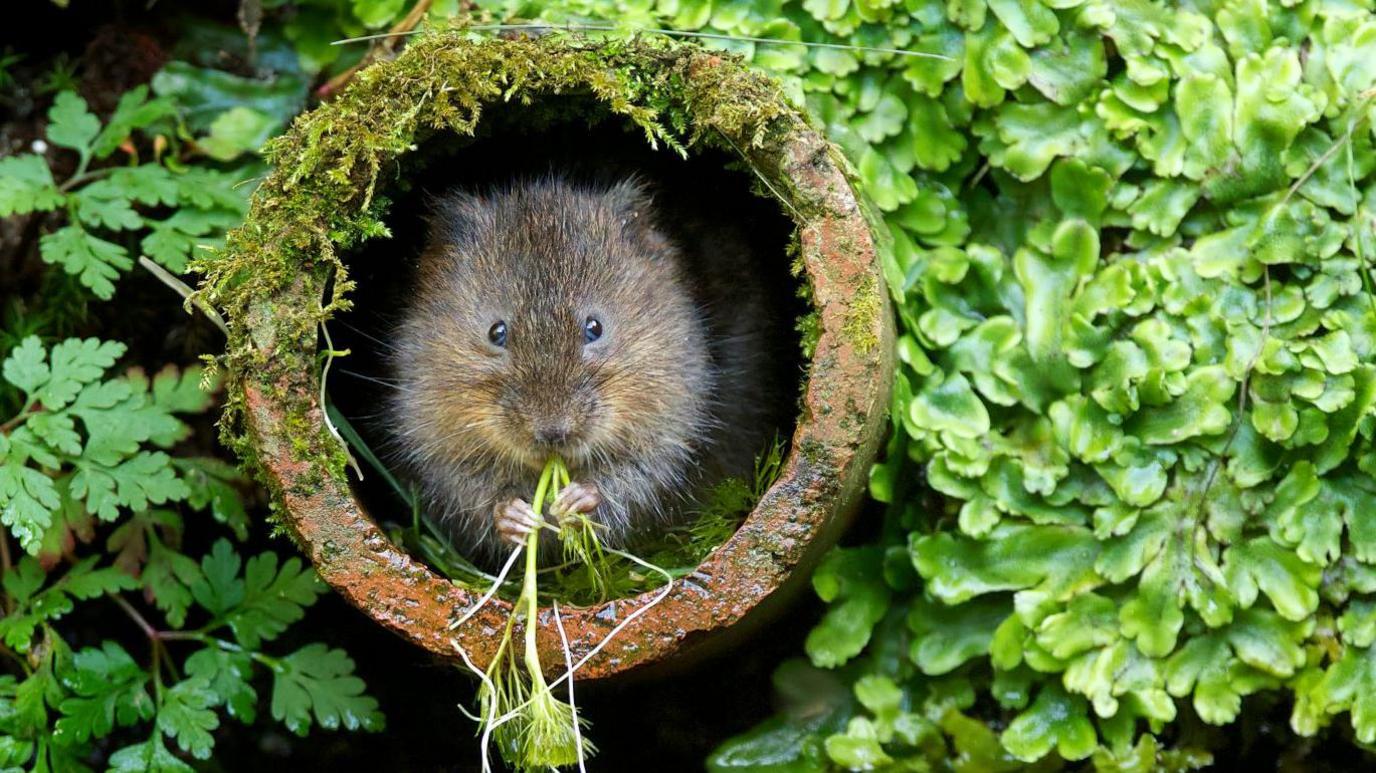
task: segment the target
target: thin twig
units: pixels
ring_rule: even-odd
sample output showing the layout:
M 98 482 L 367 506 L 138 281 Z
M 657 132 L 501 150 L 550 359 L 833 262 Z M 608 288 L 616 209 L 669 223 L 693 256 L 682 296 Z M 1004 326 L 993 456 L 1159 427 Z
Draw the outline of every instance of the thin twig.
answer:
M 952 61 L 951 57 L 932 53 L 890 48 L 859 46 L 849 44 L 797 41 L 751 36 L 740 36 L 705 32 L 646 27 L 625 27 L 617 25 L 593 23 L 520 23 L 508 24 L 473 25 L 461 28 L 465 31 L 490 31 L 541 30 L 574 32 L 585 31 L 625 31 L 635 34 L 660 34 L 668 36 L 778 45 L 799 45 L 805 47 L 852 51 L 864 53 L 880 53 Z M 400 32 L 391 32 L 332 41 L 332 45 L 341 45 L 418 34 L 415 30 Z
M 384 53 L 391 53 L 394 49 L 398 38 L 412 33 L 428 11 L 433 0 L 418 0 L 411 10 L 386 33 L 367 37 L 375 42 L 357 63 L 332 78 L 319 88 L 316 93 L 322 99 L 332 96 L 340 90 L 362 69 L 372 63 Z
M 161 282 L 182 297 L 185 302 L 189 302 L 198 310 L 228 338 L 229 330 L 223 318 L 205 301 L 193 295 L 193 290 L 184 282 L 163 267 L 144 255 L 140 255 L 137 262 Z
M 1355 108 L 1358 115 L 1350 124 L 1346 132 L 1310 165 L 1306 170 L 1290 187 L 1277 207 L 1282 206 L 1330 159 L 1341 149 L 1350 143 L 1359 125 L 1367 119 L 1365 108 L 1376 94 L 1369 94 Z
M 966 190 L 973 190 L 989 172 L 991 168 L 990 162 L 986 160 L 983 164 L 970 179 L 965 185 Z
M 108 595 L 142 631 L 146 637 L 155 642 L 161 639 L 160 632 L 150 624 L 142 614 L 120 595 L 110 592 Z
M 797 223 L 801 226 L 805 220 L 803 216 L 793 205 L 790 200 L 781 193 L 768 179 L 754 163 L 747 164 L 758 178 L 781 204 L 786 207 L 794 214 Z M 735 151 L 742 160 L 748 160 L 744 151 L 727 135 L 718 128 L 717 132 Z

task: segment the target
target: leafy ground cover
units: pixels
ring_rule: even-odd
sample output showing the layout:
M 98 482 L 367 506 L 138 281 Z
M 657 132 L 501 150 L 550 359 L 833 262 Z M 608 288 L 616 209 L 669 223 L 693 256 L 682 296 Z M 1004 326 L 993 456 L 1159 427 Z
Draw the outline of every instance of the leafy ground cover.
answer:
M 160 295 L 163 328 L 188 328 L 176 294 L 189 260 L 211 249 L 242 218 L 257 163 L 249 152 L 259 141 L 225 123 L 241 105 L 195 118 L 198 105 L 214 88 L 183 83 L 214 80 L 219 72 L 180 62 L 122 93 L 98 116 L 80 90 L 106 97 L 79 77 L 79 66 L 59 57 L 42 80 L 18 80 L 26 58 L 8 49 L 5 58 L 5 101 L 33 117 L 5 124 L 7 148 L 0 159 L 0 216 L 6 217 L 0 253 L 5 314 L 0 343 L 0 520 L 0 610 L 0 768 L 38 770 L 192 770 L 190 761 L 210 759 L 224 723 L 273 722 L 300 736 L 315 727 L 381 730 L 384 719 L 344 650 L 315 641 L 286 648 L 277 641 L 327 589 L 301 559 L 267 550 L 244 555 L 251 525 L 247 482 L 207 438 L 218 379 L 191 357 L 153 365 L 160 346 L 155 332 L 115 340 L 103 332 L 129 329 L 108 319 L 142 315 L 148 280 Z
M 6 764 L 169 769 L 209 754 L 230 723 L 263 714 L 298 732 L 319 725 L 380 726 L 345 652 L 303 639 L 295 650 L 275 646 L 322 588 L 296 560 L 234 546 L 262 526 L 237 505 L 247 488 L 209 442 L 194 356 L 169 357 L 143 328 L 96 328 L 151 292 L 168 293 L 139 257 L 174 275 L 237 219 L 258 172 L 255 151 L 326 85 L 398 41 L 329 45 L 339 39 L 470 15 L 478 22 L 548 20 L 579 36 L 655 28 L 694 33 L 774 74 L 842 148 L 895 238 L 885 269 L 901 328 L 892 439 L 872 478 L 875 517 L 812 578 L 826 612 L 776 678 L 784 709 L 710 755 L 713 770 L 1098 768 L 1103 770 L 1188 769 L 1247 753 L 1300 766 L 1358 766 L 1376 731 L 1372 702 L 1376 536 L 1372 523 L 1376 316 L 1368 262 L 1376 250 L 1373 134 L 1376 22 L 1368 2 L 1013 0 L 690 0 L 459 4 L 369 0 L 238 3 L 219 19 L 241 26 L 177 23 L 145 79 L 97 94 L 80 60 L 0 54 L 0 94 L 29 124 L 6 127 L 0 170 L 0 284 L 8 295 L 0 339 L 0 521 L 6 526 L 0 757 Z M 701 749 L 721 736 L 663 749 Z

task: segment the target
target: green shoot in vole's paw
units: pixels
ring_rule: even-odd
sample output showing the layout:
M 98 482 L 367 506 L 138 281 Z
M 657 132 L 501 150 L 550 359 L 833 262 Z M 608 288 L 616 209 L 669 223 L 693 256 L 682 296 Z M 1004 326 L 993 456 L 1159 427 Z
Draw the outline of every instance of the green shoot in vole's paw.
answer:
M 478 695 L 480 715 L 476 717 L 483 742 L 483 769 L 490 769 L 486 749 L 489 739 L 495 739 L 501 757 L 508 764 L 525 771 L 578 764 L 580 768 L 596 748 L 580 733 L 586 722 L 578 716 L 572 701 L 572 663 L 568 667 L 570 703 L 557 698 L 546 680 L 536 644 L 536 624 L 539 608 L 538 579 L 538 548 L 542 529 L 554 528 L 546 522 L 528 536 L 524 545 L 513 553 L 501 575 L 506 575 L 520 550 L 525 549 L 525 572 L 521 593 L 506 624 L 499 648 L 482 680 Z M 566 556 L 585 563 L 591 573 L 606 561 L 594 524 L 584 515 L 568 517 L 559 531 Z M 531 504 L 536 516 L 543 516 L 562 488 L 570 484 L 569 471 L 557 456 L 546 463 Z M 517 661 L 512 635 L 517 615 L 524 619 L 524 653 Z M 466 620 L 490 596 L 491 592 L 460 621 Z M 492 591 L 503 581 L 499 576 Z M 459 652 L 468 663 L 467 653 Z
M 559 534 L 565 562 L 574 566 L 583 574 L 588 587 L 592 588 L 599 601 L 604 601 L 608 598 L 613 568 L 606 552 L 603 548 L 598 532 L 601 526 L 583 513 L 569 513 L 561 524 Z M 569 485 L 570 481 L 568 470 L 560 461 L 555 461 L 560 490 Z
M 479 724 L 484 772 L 491 769 L 487 748 L 494 742 L 504 762 L 519 769 L 530 770 L 583 763 L 596 749 L 580 732 L 587 722 L 579 717 L 572 701 L 573 672 L 635 619 L 666 597 L 675 578 L 690 574 L 701 558 L 726 541 L 780 473 L 785 445 L 777 437 L 757 459 L 753 480 L 734 478 L 722 481 L 706 493 L 689 523 L 666 530 L 661 539 L 648 546 L 649 561 L 603 545 L 599 533 L 603 527 L 583 513 L 566 513 L 557 528 L 565 561 L 559 566 L 537 571 L 538 536 L 544 529 L 557 529 L 547 521 L 531 533 L 525 544 L 513 551 L 502 570 L 495 576 L 483 571 L 459 554 L 430 520 L 421 518 L 415 491 L 402 485 L 376 458 L 344 416 L 329 406 L 333 420 L 361 457 L 381 473 L 413 515 L 410 526 L 395 525 L 388 531 L 394 539 L 419 553 L 448 576 L 467 587 L 487 589 L 478 602 L 450 626 L 457 629 L 501 591 L 515 599 L 497 651 L 485 673 L 476 668 L 455 639 L 456 651 L 482 683 L 478 693 L 479 715 L 468 715 Z M 516 621 L 536 619 L 541 597 L 537 581 L 543 573 L 547 587 L 543 599 L 553 602 L 557 623 L 559 599 L 588 605 L 645 591 L 653 581 L 663 580 L 659 594 L 627 617 L 575 665 L 565 643 L 566 672 L 552 684 L 546 681 L 534 642 L 534 626 L 525 625 L 525 652 L 518 658 L 513 640 Z M 571 484 L 571 475 L 560 458 L 547 462 L 531 502 L 537 516 L 548 512 L 562 490 Z M 507 579 L 522 550 L 526 551 L 526 573 L 520 583 Z M 570 702 L 559 700 L 552 691 L 568 678 Z

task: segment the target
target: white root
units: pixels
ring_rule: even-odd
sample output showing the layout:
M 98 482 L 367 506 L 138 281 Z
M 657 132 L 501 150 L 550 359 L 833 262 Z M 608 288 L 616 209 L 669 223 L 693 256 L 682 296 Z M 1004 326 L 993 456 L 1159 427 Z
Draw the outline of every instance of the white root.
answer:
M 493 598 L 503 584 L 524 546 L 520 545 L 515 548 L 490 587 L 478 601 L 461 617 L 449 626 L 450 630 L 454 630 L 465 623 L 474 615 L 489 601 Z
M 578 766 L 580 773 L 586 773 L 585 758 L 581 729 L 574 692 L 574 682 L 570 678 L 568 688 L 569 705 L 572 715 L 573 728 L 578 755 Z M 553 613 L 561 641 L 566 667 L 571 674 L 573 669 L 571 652 L 567 636 L 563 626 L 557 599 L 553 604 Z
M 673 586 L 673 577 L 668 571 L 629 553 L 613 548 L 603 548 L 606 552 L 623 557 L 664 576 L 666 583 L 659 592 L 649 603 L 633 612 L 614 628 L 594 647 L 574 665 L 568 668 L 565 673 L 550 684 L 551 690 L 567 679 L 571 680 L 573 674 L 606 646 L 617 635 L 640 616 L 663 601 L 671 591 Z

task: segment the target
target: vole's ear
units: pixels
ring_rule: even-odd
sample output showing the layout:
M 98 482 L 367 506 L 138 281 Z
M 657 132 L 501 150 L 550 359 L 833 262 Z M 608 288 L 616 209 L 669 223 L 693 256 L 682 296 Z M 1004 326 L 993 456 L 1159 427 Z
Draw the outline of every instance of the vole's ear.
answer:
M 667 255 L 673 246 L 657 226 L 653 192 L 648 183 L 638 177 L 631 177 L 617 183 L 609 190 L 607 195 L 614 213 L 624 233 L 642 248 L 648 256 L 657 258 Z
M 428 199 L 426 220 L 428 228 L 427 243 L 438 248 L 462 248 L 475 242 L 486 227 L 490 226 L 492 216 L 490 204 L 486 198 L 463 190 L 454 190 L 442 195 L 432 196 Z

